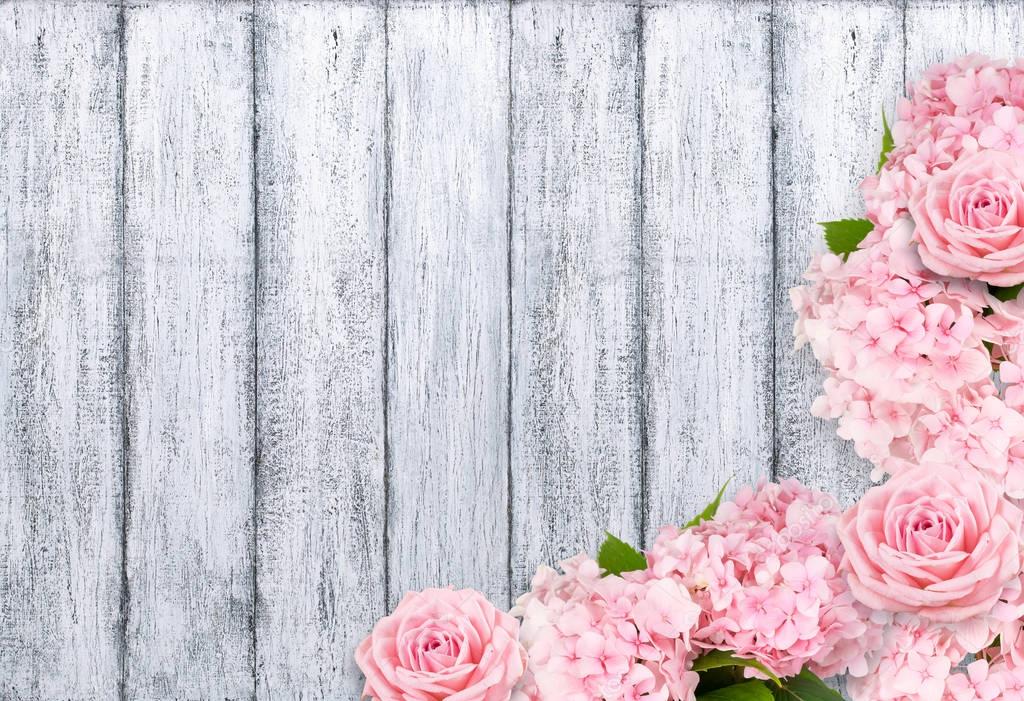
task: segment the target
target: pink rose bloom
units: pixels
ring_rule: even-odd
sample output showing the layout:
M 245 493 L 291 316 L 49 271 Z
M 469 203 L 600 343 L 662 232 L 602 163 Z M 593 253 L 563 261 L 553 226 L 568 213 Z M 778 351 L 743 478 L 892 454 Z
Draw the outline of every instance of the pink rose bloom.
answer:
M 471 590 L 429 589 L 421 593 L 408 593 L 391 616 L 380 619 L 369 637 L 360 644 L 356 652 L 356 662 L 367 678 L 362 697 L 382 701 L 441 701 L 507 701 L 525 669 L 526 652 L 518 642 L 519 624 L 515 618 L 498 610 L 478 592 Z
M 953 623 L 990 613 L 1008 587 L 1014 584 L 1022 568 L 1021 526 L 1024 514 L 993 484 L 976 473 L 944 465 L 929 464 L 907 468 L 884 485 L 873 488 L 840 519 L 839 535 L 846 552 L 842 566 L 847 571 L 852 594 L 870 609 L 914 613 L 931 621 Z
M 1024 281 L 1024 158 L 1015 153 L 989 149 L 961 159 L 947 170 L 939 172 L 911 194 L 908 208 L 916 225 L 915 236 L 920 244 L 920 256 L 925 265 L 936 273 L 953 277 L 976 279 L 1007 288 Z

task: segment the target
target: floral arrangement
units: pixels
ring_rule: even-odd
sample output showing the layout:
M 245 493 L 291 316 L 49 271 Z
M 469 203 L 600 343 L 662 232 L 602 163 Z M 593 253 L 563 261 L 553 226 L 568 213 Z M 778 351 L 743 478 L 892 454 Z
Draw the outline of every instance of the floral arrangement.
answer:
M 886 124 L 879 170 L 861 183 L 868 218 L 823 223 L 829 251 L 814 258 L 807 274 L 809 285 L 792 289 L 797 347 L 807 342 L 829 374 L 823 394 L 811 407 L 815 416 L 837 419 L 839 436 L 853 441 L 858 454 L 875 464 L 874 478 L 896 473 L 911 461 L 935 460 L 972 465 L 1015 498 L 1024 498 L 1024 304 L 1019 295 L 1024 285 L 1024 61 L 1009 65 L 972 54 L 954 63 L 932 67 L 899 104 L 892 130 Z
M 872 490 L 844 519 L 860 537 L 844 539 L 851 590 L 871 610 L 896 613 L 878 670 L 849 684 L 854 699 L 1024 699 L 1018 671 L 1022 658 L 1018 507 L 1024 497 L 1024 198 L 1024 61 L 1009 64 L 972 54 L 950 64 L 933 66 L 899 103 L 891 130 L 883 115 L 883 144 L 877 172 L 862 181 L 866 218 L 823 223 L 828 251 L 815 257 L 806 276 L 810 284 L 792 290 L 797 348 L 807 343 L 828 373 L 823 393 L 810 408 L 817 417 L 838 419 L 838 434 L 874 465 L 873 479 L 891 476 L 885 491 Z M 935 549 L 933 538 L 953 515 L 990 530 L 989 542 L 969 557 Z M 915 536 L 895 555 L 874 523 L 881 513 Z M 980 656 L 964 673 L 949 673 L 969 652 Z M 1014 509 L 994 511 L 987 505 L 996 502 Z M 954 568 L 964 576 L 949 578 Z
M 645 553 L 609 534 L 595 557 L 585 554 L 537 572 L 529 589 L 506 614 L 472 590 L 433 589 L 408 595 L 359 647 L 355 659 L 366 676 L 364 698 L 387 701 L 834 701 L 842 698 L 821 679 L 844 674 L 852 701 L 1024 701 L 1024 296 L 1024 61 L 1013 66 L 971 55 L 952 64 L 932 67 L 901 103 L 892 129 L 885 120 L 880 170 L 863 181 L 867 217 L 824 223 L 828 252 L 813 258 L 807 284 L 792 291 L 797 345 L 809 344 L 829 374 L 811 412 L 838 421 L 838 431 L 872 465 L 876 485 L 844 513 L 833 498 L 792 481 L 743 488 L 723 503 L 724 489 L 699 516 L 683 526 L 665 526 Z
M 701 515 L 683 527 L 665 527 L 645 554 L 609 534 L 596 558 L 583 554 L 560 564 L 560 572 L 543 565 L 509 614 L 498 610 L 476 592 L 439 589 L 409 594 L 357 649 L 357 661 L 367 678 L 364 696 L 379 701 L 556 701 L 838 701 L 842 698 L 820 679 L 846 673 L 853 701 L 1010 701 L 1024 699 L 1024 512 L 994 484 L 969 467 L 925 464 L 906 467 L 843 514 L 832 497 L 791 481 L 741 488 L 733 500 L 721 503 L 722 492 Z M 956 668 L 970 654 L 978 658 L 961 671 Z
M 781 692 L 794 684 L 807 688 L 805 699 L 839 698 L 815 676 L 843 673 L 849 669 L 866 669 L 869 646 L 881 643 L 882 628 L 869 621 L 870 611 L 856 601 L 841 570 L 842 548 L 837 533 L 839 512 L 830 496 L 787 482 L 742 489 L 734 501 L 716 506 L 684 528 L 664 527 L 646 557 L 611 536 L 594 560 L 582 555 L 562 565 L 562 575 L 543 566 L 512 612 L 523 620 L 520 638 L 531 660 L 519 697 L 524 700 L 567 699 L 582 701 L 593 699 L 773 699 L 772 686 Z

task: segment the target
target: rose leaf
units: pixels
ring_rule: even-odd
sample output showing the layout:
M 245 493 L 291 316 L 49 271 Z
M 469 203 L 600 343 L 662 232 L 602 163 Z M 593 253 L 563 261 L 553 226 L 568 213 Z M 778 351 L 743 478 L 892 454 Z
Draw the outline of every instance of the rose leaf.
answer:
M 877 168 L 879 173 L 887 160 L 889 154 L 894 147 L 894 139 L 884 111 L 883 109 L 882 114 L 883 127 L 882 146 Z
M 830 222 L 818 222 L 825 230 L 825 239 L 829 249 L 833 254 L 845 256 L 855 251 L 861 242 L 874 227 L 873 223 L 866 219 L 844 219 Z
M 842 696 L 827 686 L 818 676 L 805 669 L 798 675 L 783 679 L 781 688 L 774 689 L 775 701 L 843 701 Z
M 772 693 L 762 681 L 754 680 L 717 689 L 697 696 L 697 701 L 772 701 L 773 697 Z
M 732 479 L 731 476 L 721 488 L 713 501 L 708 504 L 702 512 L 685 524 L 684 529 L 698 525 L 703 522 L 714 518 L 721 503 L 724 493 Z
M 781 686 L 781 681 L 774 673 L 763 664 L 756 660 L 737 657 L 730 652 L 719 650 L 713 650 L 696 659 L 691 670 L 699 672 L 726 667 L 747 667 L 755 669 L 771 679 L 776 685 Z
M 610 533 L 606 532 L 606 539 L 599 549 L 596 563 L 609 575 L 620 575 L 624 572 L 643 570 L 647 568 L 647 561 L 644 555 L 625 542 Z

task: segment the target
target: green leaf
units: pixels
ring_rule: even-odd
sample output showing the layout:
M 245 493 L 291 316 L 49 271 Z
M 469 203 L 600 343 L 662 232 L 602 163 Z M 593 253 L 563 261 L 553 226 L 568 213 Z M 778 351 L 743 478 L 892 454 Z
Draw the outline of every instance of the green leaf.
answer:
M 728 651 L 714 650 L 696 659 L 691 670 L 699 672 L 726 667 L 749 667 L 757 670 L 779 685 L 781 685 L 780 679 L 764 665 L 756 660 L 737 657 Z
M 696 696 L 697 701 L 772 701 L 773 697 L 772 693 L 762 681 L 754 680 L 725 687 Z
M 889 153 L 894 147 L 894 139 L 884 111 L 882 111 L 883 131 L 881 152 L 877 169 L 879 173 L 886 162 Z
M 825 229 L 825 240 L 831 252 L 838 255 L 847 255 L 855 251 L 860 243 L 874 227 L 873 223 L 866 219 L 845 219 L 829 222 L 818 222 Z
M 1008 301 L 1015 300 L 1023 288 L 1024 290 L 1024 283 L 1010 287 L 996 287 L 992 285 L 988 285 L 989 293 L 1001 301 Z
M 699 682 L 695 692 L 699 696 L 708 692 L 737 684 L 746 682 L 752 680 L 745 677 L 742 667 L 725 667 L 706 670 L 699 673 Z
M 714 518 L 721 503 L 724 493 L 732 478 L 730 477 L 719 491 L 714 500 L 708 504 L 702 512 L 685 524 L 684 529 L 698 525 L 703 522 Z
M 774 690 L 775 701 L 844 701 L 841 695 L 827 686 L 822 680 L 805 668 L 799 675 L 784 679 L 782 687 Z
M 606 539 L 599 549 L 597 560 L 599 566 L 611 575 L 620 575 L 624 572 L 643 570 L 647 568 L 647 561 L 645 555 L 610 533 L 606 532 Z

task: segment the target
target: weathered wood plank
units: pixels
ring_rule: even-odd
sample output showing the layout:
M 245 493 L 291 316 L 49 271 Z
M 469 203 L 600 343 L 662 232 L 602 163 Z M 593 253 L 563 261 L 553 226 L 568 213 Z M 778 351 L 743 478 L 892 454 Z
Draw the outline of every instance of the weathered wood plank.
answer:
M 512 387 L 512 582 L 515 593 L 524 590 L 538 563 L 552 563 L 584 550 L 593 552 L 606 528 L 633 542 L 641 535 L 641 491 L 640 174 L 638 75 L 638 8 L 626 3 L 564 4 L 529 2 L 513 5 L 512 86 L 513 90 Z
M 390 480 L 389 553 L 392 605 L 409 589 L 452 584 L 478 588 L 499 604 L 508 600 L 508 361 L 509 345 L 508 278 L 508 79 L 509 33 L 508 6 L 497 3 L 395 3 L 390 6 L 388 24 L 388 70 L 392 171 L 389 224 L 388 427 Z
M 118 106 L 118 6 L 99 3 L 52 4 L 17 2 L 0 5 L 0 235 L 4 249 L 0 259 L 0 454 L 0 698 L 117 699 L 120 674 L 121 494 L 120 159 Z
M 813 250 L 823 250 L 821 230 L 814 222 L 863 215 L 863 202 L 857 185 L 876 166 L 881 140 L 881 108 L 891 111 L 903 79 L 902 4 L 833 1 L 809 3 L 796 0 L 777 3 L 774 27 L 775 101 L 776 281 L 776 385 L 777 473 L 780 478 L 797 477 L 812 486 L 832 492 L 845 504 L 859 498 L 870 484 L 870 464 L 855 455 L 852 445 L 836 436 L 836 423 L 815 418 L 808 412 L 813 399 L 820 394 L 824 373 L 809 350 L 793 351 L 792 325 L 795 319 L 787 290 L 801 282 Z
M 917 81 L 925 69 L 936 62 L 948 62 L 971 52 L 987 54 L 994 58 L 1015 59 L 1024 55 L 1024 6 L 1019 3 L 967 2 L 950 2 L 931 0 L 924 2 L 913 0 L 906 5 L 906 80 Z
M 643 225 L 648 543 L 661 525 L 688 521 L 731 476 L 737 485 L 772 476 L 773 444 L 772 251 L 770 3 L 722 3 L 697 0 L 673 4 L 656 4 L 644 9 L 644 66 L 643 121 L 645 139 Z
M 126 513 L 128 597 L 126 695 L 130 698 L 247 698 L 252 696 L 254 397 L 254 287 L 251 2 L 210 3 L 197 2 L 131 5 L 126 8 L 126 99 L 125 266 L 128 428 Z
M 385 611 L 384 396 L 384 11 L 382 6 L 280 1 L 257 4 L 256 35 L 258 241 L 259 245 L 258 346 L 257 603 L 256 624 L 258 698 L 357 699 L 363 684 L 353 660 L 354 647 Z

